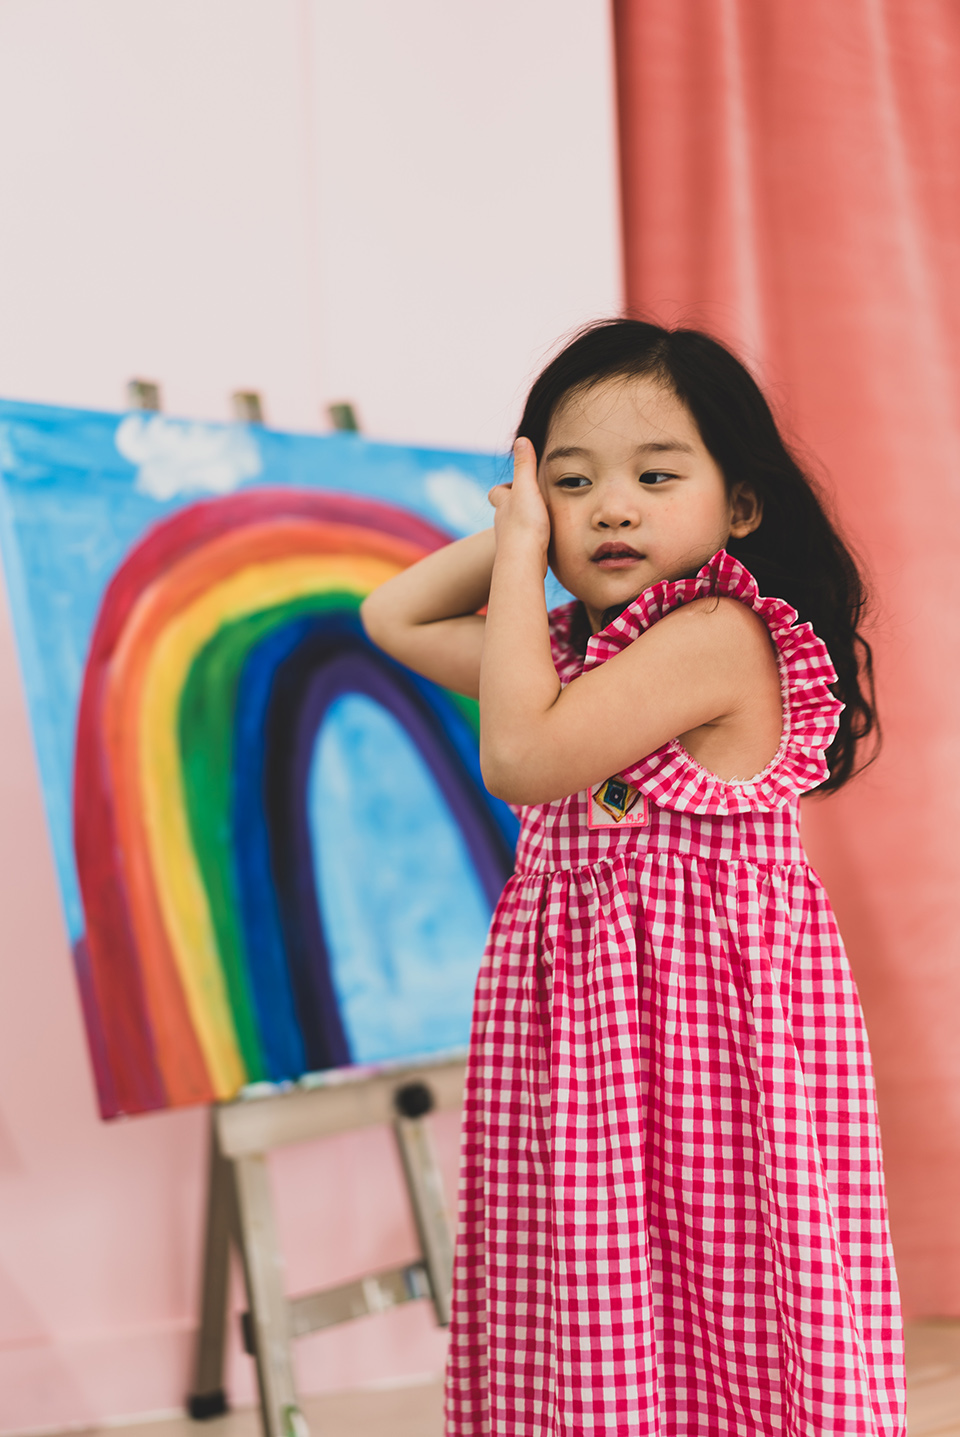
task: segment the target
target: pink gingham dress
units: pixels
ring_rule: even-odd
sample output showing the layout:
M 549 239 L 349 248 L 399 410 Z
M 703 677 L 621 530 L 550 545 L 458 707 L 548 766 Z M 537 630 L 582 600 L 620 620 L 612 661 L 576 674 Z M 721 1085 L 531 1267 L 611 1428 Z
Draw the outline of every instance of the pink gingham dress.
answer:
M 516 869 L 499 903 L 478 984 L 466 1096 L 460 1215 L 447 1391 L 447 1437 L 602 1434 L 606 1437 L 901 1437 L 905 1430 L 902 1343 L 896 1280 L 887 1226 L 874 1089 L 861 1011 L 831 908 L 799 842 L 799 796 L 822 782 L 840 708 L 827 686 L 835 677 L 825 646 L 783 601 L 761 597 L 749 572 L 722 550 L 694 579 L 654 585 L 590 642 L 582 660 L 568 643 L 572 604 L 551 615 L 553 654 L 564 683 L 606 661 L 678 605 L 704 595 L 730 595 L 754 609 L 769 626 L 782 678 L 784 724 L 777 756 L 750 781 L 724 782 L 703 769 L 672 741 L 623 773 L 646 800 L 646 823 L 595 829 L 587 826 L 588 792 L 523 810 Z

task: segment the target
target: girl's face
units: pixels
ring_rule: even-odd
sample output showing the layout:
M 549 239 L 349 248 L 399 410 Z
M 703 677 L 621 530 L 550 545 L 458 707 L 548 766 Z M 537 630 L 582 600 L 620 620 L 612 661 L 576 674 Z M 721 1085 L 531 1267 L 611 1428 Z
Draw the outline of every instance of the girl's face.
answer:
M 538 474 L 551 522 L 550 566 L 562 584 L 585 603 L 594 633 L 600 628 L 604 609 L 624 605 L 653 583 L 692 575 L 732 537 L 742 537 L 756 529 L 762 516 L 757 498 L 742 484 L 728 489 L 721 471 L 703 443 L 692 415 L 675 395 L 653 379 L 614 377 L 566 396 L 551 421 Z

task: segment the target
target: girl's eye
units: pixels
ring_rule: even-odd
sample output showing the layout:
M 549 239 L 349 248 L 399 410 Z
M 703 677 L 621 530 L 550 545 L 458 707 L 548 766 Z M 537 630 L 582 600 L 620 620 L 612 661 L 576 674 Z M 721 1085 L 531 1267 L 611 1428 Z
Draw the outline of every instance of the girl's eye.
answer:
M 589 486 L 590 482 L 585 476 L 568 475 L 561 478 L 557 481 L 557 487 L 562 487 L 568 489 L 580 489 Z
M 639 483 L 655 486 L 673 479 L 677 477 L 676 475 L 662 471 L 647 471 L 639 476 Z

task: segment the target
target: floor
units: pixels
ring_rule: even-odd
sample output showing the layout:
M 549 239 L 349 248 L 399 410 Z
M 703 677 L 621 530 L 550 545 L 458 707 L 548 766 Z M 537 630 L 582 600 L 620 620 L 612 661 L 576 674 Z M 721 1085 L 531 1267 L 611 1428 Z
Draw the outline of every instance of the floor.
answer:
M 442 1437 L 442 1391 L 440 1383 L 378 1390 L 357 1391 L 303 1398 L 301 1404 L 311 1437 Z M 184 1417 L 127 1426 L 98 1429 L 95 1437 L 263 1437 L 258 1412 L 252 1409 L 244 1409 L 198 1424 Z M 94 1433 L 74 1434 L 69 1437 L 94 1437 Z
M 960 1320 L 931 1320 L 907 1325 L 908 1412 L 910 1437 L 960 1437 Z
M 429 1385 L 304 1398 L 303 1407 L 311 1437 L 442 1437 L 441 1386 Z M 910 1437 L 960 1437 L 960 1320 L 932 1320 L 908 1325 L 907 1350 Z M 198 1426 L 185 1418 L 108 1428 L 109 1437 L 261 1437 L 258 1415 L 254 1410 L 241 1410 Z

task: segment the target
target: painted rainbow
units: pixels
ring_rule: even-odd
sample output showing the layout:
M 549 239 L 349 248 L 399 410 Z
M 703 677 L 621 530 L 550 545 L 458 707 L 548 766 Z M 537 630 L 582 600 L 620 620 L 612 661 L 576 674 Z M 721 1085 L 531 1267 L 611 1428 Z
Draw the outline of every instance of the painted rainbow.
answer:
M 412 744 L 452 817 L 489 910 L 510 870 L 515 827 L 508 811 L 485 793 L 478 770 L 476 705 L 416 677 L 369 645 L 358 622 L 358 604 L 372 588 L 450 537 L 408 511 L 371 499 L 300 489 L 268 488 L 197 503 L 156 525 L 129 553 L 105 592 L 92 636 L 78 713 L 74 783 L 74 844 L 86 926 L 75 952 L 103 1115 L 107 1116 L 230 1098 L 250 1082 L 279 1082 L 358 1060 L 317 883 L 317 825 L 308 799 L 323 725 L 345 696 L 366 701 L 388 716 Z M 377 783 L 375 773 L 360 771 L 345 778 L 343 803 Z

